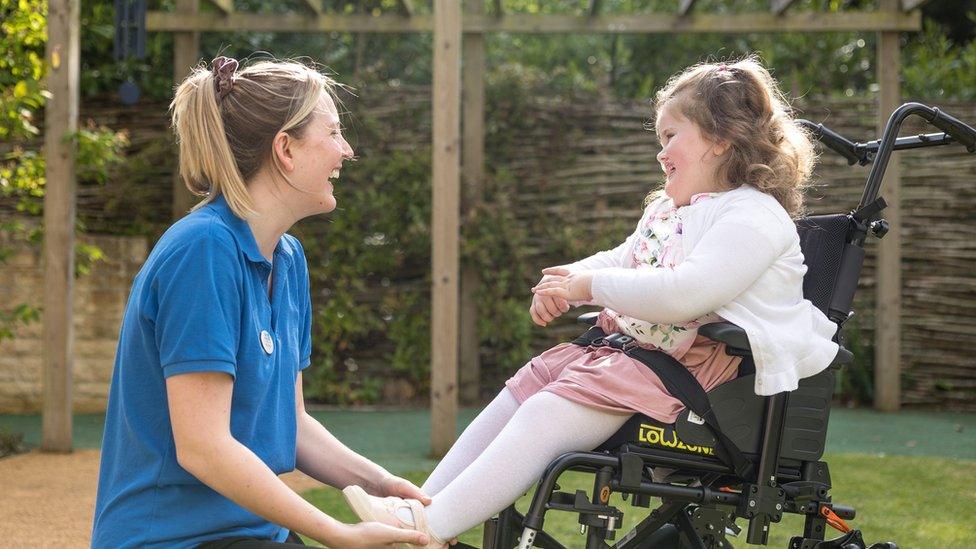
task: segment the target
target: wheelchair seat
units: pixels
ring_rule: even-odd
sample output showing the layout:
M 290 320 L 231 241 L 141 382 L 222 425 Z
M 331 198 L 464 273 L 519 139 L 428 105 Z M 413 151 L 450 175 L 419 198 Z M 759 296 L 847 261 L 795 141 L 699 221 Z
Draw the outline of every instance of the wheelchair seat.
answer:
M 822 456 L 825 444 L 830 405 L 834 388 L 834 372 L 829 368 L 814 376 L 801 380 L 798 389 L 792 392 L 787 406 L 780 460 L 782 466 L 797 465 L 802 461 L 816 461 Z M 614 452 L 626 445 L 651 449 L 666 453 L 691 454 L 701 456 L 705 462 L 720 463 L 714 453 L 715 437 L 700 418 L 689 409 L 684 409 L 674 423 L 664 423 L 642 414 L 635 414 L 613 435 L 594 451 Z M 765 400 L 754 393 L 754 372 L 738 377 L 717 387 L 708 393 L 709 402 L 715 412 L 722 430 L 736 445 L 747 459 L 758 461 L 763 432 L 763 420 L 765 412 Z

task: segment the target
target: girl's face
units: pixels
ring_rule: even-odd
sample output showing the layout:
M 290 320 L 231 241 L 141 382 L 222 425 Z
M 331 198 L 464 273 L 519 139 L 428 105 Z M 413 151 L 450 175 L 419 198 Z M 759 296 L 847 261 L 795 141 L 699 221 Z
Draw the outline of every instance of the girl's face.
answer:
M 702 136 L 698 126 L 684 116 L 670 103 L 666 103 L 659 114 L 656 124 L 656 132 L 663 148 L 656 156 L 666 176 L 665 192 L 677 206 L 688 205 L 695 194 L 720 191 L 724 188 L 717 180 L 716 175 L 717 169 L 723 160 L 726 146 L 709 141 Z
M 344 160 L 352 158 L 354 152 L 342 135 L 338 113 L 335 103 L 327 93 L 323 93 L 318 105 L 301 138 L 292 141 L 292 169 L 288 175 L 292 185 L 300 192 L 293 193 L 293 206 L 300 218 L 311 215 L 331 212 L 337 207 L 336 199 L 333 193 L 334 183 L 338 178 Z

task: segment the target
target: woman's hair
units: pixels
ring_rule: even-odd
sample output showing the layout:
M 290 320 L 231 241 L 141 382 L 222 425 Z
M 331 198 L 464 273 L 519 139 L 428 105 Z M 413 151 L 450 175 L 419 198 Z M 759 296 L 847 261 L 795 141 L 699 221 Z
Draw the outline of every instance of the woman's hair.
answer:
M 775 197 L 791 216 L 797 217 L 803 214 L 803 192 L 806 187 L 815 161 L 815 153 L 807 132 L 796 124 L 790 107 L 774 79 L 755 57 L 751 56 L 735 62 L 697 64 L 672 77 L 664 88 L 657 93 L 654 103 L 655 112 L 659 114 L 665 106 L 672 108 L 697 125 L 703 137 L 712 142 L 728 144 L 727 158 L 716 171 L 719 183 L 728 188 L 736 188 L 745 183 Z
M 192 194 L 206 197 L 194 209 L 207 204 L 219 195 L 224 195 L 233 213 L 242 218 L 254 213 L 254 209 L 245 183 L 270 160 L 281 173 L 277 158 L 272 152 L 273 138 L 280 132 L 287 132 L 295 138 L 301 138 L 323 93 L 333 98 L 337 83 L 313 68 L 297 62 L 260 61 L 239 70 L 236 60 L 218 56 L 212 63 L 212 67 L 197 66 L 177 88 L 170 109 L 179 147 L 179 173 Z

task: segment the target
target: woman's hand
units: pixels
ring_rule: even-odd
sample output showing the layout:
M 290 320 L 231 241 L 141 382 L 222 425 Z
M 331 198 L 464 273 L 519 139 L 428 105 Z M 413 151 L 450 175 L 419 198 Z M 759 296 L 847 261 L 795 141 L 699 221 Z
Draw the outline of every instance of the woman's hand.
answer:
M 544 327 L 570 309 L 569 303 L 564 299 L 534 293 L 530 307 L 530 315 L 534 323 L 540 326 Z M 551 281 L 557 278 L 549 275 L 544 275 L 537 286 L 545 282 Z
M 593 273 L 589 271 L 582 271 L 572 272 L 563 267 L 551 267 L 541 271 L 548 276 L 531 289 L 536 296 L 540 296 L 560 299 L 569 302 L 587 302 L 592 301 L 592 285 Z
M 419 487 L 407 480 L 393 475 L 387 474 L 377 482 L 375 488 L 371 491 L 372 495 L 383 497 L 394 496 L 406 499 L 414 499 L 419 500 L 425 506 L 431 504 L 431 498 L 422 491 Z
M 336 534 L 329 540 L 318 540 L 335 549 L 375 549 L 392 547 L 397 543 L 405 542 L 416 545 L 424 545 L 429 543 L 429 535 L 413 530 L 400 529 L 377 522 L 363 522 L 356 524 L 341 524 Z

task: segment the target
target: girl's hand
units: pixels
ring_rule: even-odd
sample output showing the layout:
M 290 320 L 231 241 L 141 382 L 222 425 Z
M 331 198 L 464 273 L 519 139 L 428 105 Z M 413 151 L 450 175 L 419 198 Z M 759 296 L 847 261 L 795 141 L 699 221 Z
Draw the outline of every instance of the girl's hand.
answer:
M 530 307 L 530 315 L 534 323 L 540 326 L 545 327 L 548 323 L 562 315 L 570 309 L 569 303 L 564 299 L 534 294 L 532 300 Z M 540 284 L 555 279 L 554 277 L 546 275 L 540 280 Z
M 582 271 L 572 272 L 562 267 L 550 267 L 542 271 L 544 275 L 551 275 L 551 279 L 542 281 L 532 288 L 533 293 L 540 296 L 558 298 L 570 302 L 587 302 L 592 301 L 592 285 L 593 273 L 589 271 Z
M 418 487 L 408 480 L 392 475 L 388 475 L 383 477 L 377 484 L 376 493 L 372 494 L 381 497 L 394 496 L 406 499 L 414 499 L 418 500 L 424 505 L 431 505 L 431 498 L 427 495 Z
M 318 540 L 336 549 L 377 549 L 394 547 L 394 544 L 404 542 L 416 545 L 426 545 L 429 541 L 429 535 L 413 530 L 400 529 L 376 522 L 363 522 L 355 525 L 341 524 L 336 535 L 329 540 Z

